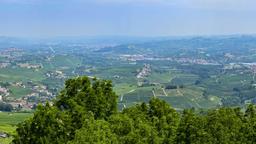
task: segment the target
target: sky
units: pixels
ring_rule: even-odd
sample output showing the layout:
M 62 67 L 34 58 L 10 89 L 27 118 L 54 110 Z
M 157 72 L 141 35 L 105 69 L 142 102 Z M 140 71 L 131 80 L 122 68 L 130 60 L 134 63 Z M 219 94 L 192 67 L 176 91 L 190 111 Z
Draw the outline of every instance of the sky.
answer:
M 256 34 L 256 0 L 0 0 L 0 36 L 35 37 L 75 36 L 110 36 L 163 36 L 208 35 L 252 34 Z

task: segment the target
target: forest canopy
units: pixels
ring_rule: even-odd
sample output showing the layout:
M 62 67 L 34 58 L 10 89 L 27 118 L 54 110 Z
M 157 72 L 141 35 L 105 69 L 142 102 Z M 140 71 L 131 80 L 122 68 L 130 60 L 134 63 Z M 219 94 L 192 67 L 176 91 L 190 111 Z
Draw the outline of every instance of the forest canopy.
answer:
M 17 134 L 14 138 L 13 143 L 18 144 L 28 143 L 35 144 L 43 144 L 52 143 L 61 144 L 65 143 L 72 144 L 95 143 L 105 143 L 128 144 L 140 143 L 169 144 L 175 143 L 179 144 L 202 143 L 217 144 L 221 143 L 225 144 L 234 143 L 254 143 L 256 140 L 256 107 L 250 104 L 244 112 L 239 108 L 222 108 L 206 111 L 208 112 L 198 112 L 191 109 L 186 109 L 182 112 L 177 111 L 164 101 L 157 98 L 153 98 L 147 103 L 142 103 L 125 109 L 121 111 L 117 111 L 117 100 L 118 96 L 113 92 L 111 81 L 105 80 L 91 79 L 85 76 L 67 80 L 64 88 L 54 102 L 49 102 L 44 105 L 39 105 L 36 110 L 33 117 L 19 124 L 17 128 Z

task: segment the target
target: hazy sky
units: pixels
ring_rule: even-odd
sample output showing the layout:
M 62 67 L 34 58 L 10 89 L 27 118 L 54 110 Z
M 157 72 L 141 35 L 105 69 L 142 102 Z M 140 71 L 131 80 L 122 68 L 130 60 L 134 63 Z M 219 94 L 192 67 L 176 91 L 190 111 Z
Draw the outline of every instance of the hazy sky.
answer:
M 45 37 L 52 36 L 77 36 L 108 35 L 150 36 L 197 35 L 234 34 L 256 34 L 256 0 L 0 0 L 0 35 L 7 36 Z

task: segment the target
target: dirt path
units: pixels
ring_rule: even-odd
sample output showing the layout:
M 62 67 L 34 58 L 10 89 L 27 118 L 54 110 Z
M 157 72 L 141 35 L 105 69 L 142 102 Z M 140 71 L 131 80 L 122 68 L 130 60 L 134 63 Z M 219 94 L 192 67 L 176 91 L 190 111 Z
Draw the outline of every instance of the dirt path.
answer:
M 120 100 L 122 103 L 123 99 L 123 95 L 121 95 Z
M 166 96 L 168 96 L 164 88 L 162 88 L 163 92 L 165 95 Z
M 153 96 L 156 97 L 154 90 L 152 90 Z
M 134 92 L 136 90 L 134 89 L 131 90 L 126 94 Z
M 181 96 L 185 96 L 183 94 L 179 89 L 178 87 L 176 90 L 178 95 Z

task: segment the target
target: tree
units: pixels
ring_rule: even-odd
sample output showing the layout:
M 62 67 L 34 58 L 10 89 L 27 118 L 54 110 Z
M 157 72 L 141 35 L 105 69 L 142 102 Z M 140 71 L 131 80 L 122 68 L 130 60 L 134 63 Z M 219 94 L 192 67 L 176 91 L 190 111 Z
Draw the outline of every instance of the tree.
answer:
M 17 130 L 17 134 L 14 138 L 13 143 L 31 143 L 35 144 L 60 143 L 78 144 L 83 143 L 102 143 L 125 144 L 137 143 L 142 144 L 146 143 L 151 144 L 207 144 L 213 144 L 246 143 L 253 144 L 256 140 L 256 107 L 250 104 L 244 113 L 240 108 L 222 108 L 199 113 L 193 109 L 185 109 L 181 115 L 168 104 L 164 101 L 157 98 L 153 98 L 147 103 L 138 104 L 134 106 L 125 109 L 120 112 L 117 111 L 117 97 L 112 89 L 112 85 L 110 81 L 93 79 L 93 81 L 87 77 L 78 77 L 67 81 L 64 88 L 51 106 L 48 102 L 44 106 L 39 104 L 33 117 L 19 124 Z
M 149 106 L 148 115 L 150 118 L 153 125 L 154 127 L 155 125 L 157 132 L 158 130 L 159 135 L 163 140 L 164 143 L 173 143 L 176 137 L 176 132 L 178 127 L 179 121 L 179 114 L 164 101 L 159 99 L 154 98 L 149 101 Z
M 234 143 L 241 143 L 243 142 L 242 135 L 240 132 L 242 128 L 243 124 L 243 123 L 240 117 L 236 111 L 234 109 L 230 108 L 220 108 L 220 109 L 209 112 L 208 111 L 207 120 L 207 130 L 210 135 L 211 135 L 211 139 L 213 140 L 213 143 L 221 143 L 225 144 Z
M 242 133 L 244 137 L 244 141 L 246 141 L 246 142 L 251 144 L 255 143 L 256 139 L 256 110 L 255 106 L 250 104 L 247 108 L 244 115 L 243 124 L 244 122 L 241 132 Z
M 62 90 L 55 103 L 55 105 L 59 108 L 63 110 L 68 110 L 72 111 L 78 109 L 76 108 L 80 109 L 77 111 L 85 111 L 94 113 L 95 118 L 99 119 L 101 118 L 105 118 L 117 112 L 117 98 L 118 96 L 113 92 L 112 85 L 111 81 L 105 80 L 101 80 L 93 79 L 92 81 L 87 77 L 77 77 L 79 78 L 71 79 L 67 80 L 65 84 L 65 88 L 66 89 Z
M 7 103 L 1 102 L 0 103 L 0 111 L 4 111 L 11 112 L 13 109 L 12 105 Z
M 83 127 L 77 131 L 75 136 L 74 140 L 70 141 L 69 144 L 73 144 L 94 143 L 96 144 L 107 143 L 117 144 L 117 136 L 112 132 L 110 124 L 107 121 L 103 120 L 95 120 L 92 116 L 84 121 Z
M 203 143 L 210 143 L 210 138 L 208 134 L 205 129 L 206 123 L 206 121 L 204 117 L 196 115 L 192 109 L 188 110 L 184 110 L 182 115 L 177 133 L 176 143 L 183 144 L 190 144 L 194 143 L 198 144 Z
M 103 80 L 99 80 L 95 79 L 91 80 L 87 77 L 79 77 L 77 78 L 66 80 L 65 87 L 54 102 L 52 107 L 48 102 L 45 106 L 40 105 L 32 118 L 18 125 L 17 132 L 17 137 L 16 135 L 12 143 L 65 143 L 75 137 L 75 132 L 83 126 L 85 120 L 87 119 L 88 115 L 93 115 L 95 119 L 105 119 L 111 115 L 117 112 L 117 95 L 113 92 L 112 87 L 111 81 Z
M 13 143 L 29 143 L 40 144 L 45 143 L 43 144 L 52 143 L 64 143 L 71 138 L 69 138 L 71 131 L 72 133 L 72 129 L 70 126 L 70 118 L 63 112 L 59 111 L 56 107 L 51 107 L 48 102 L 45 106 L 39 105 L 36 112 L 35 112 L 33 117 L 19 124 L 17 129 L 16 130 L 17 134 L 14 138 Z

